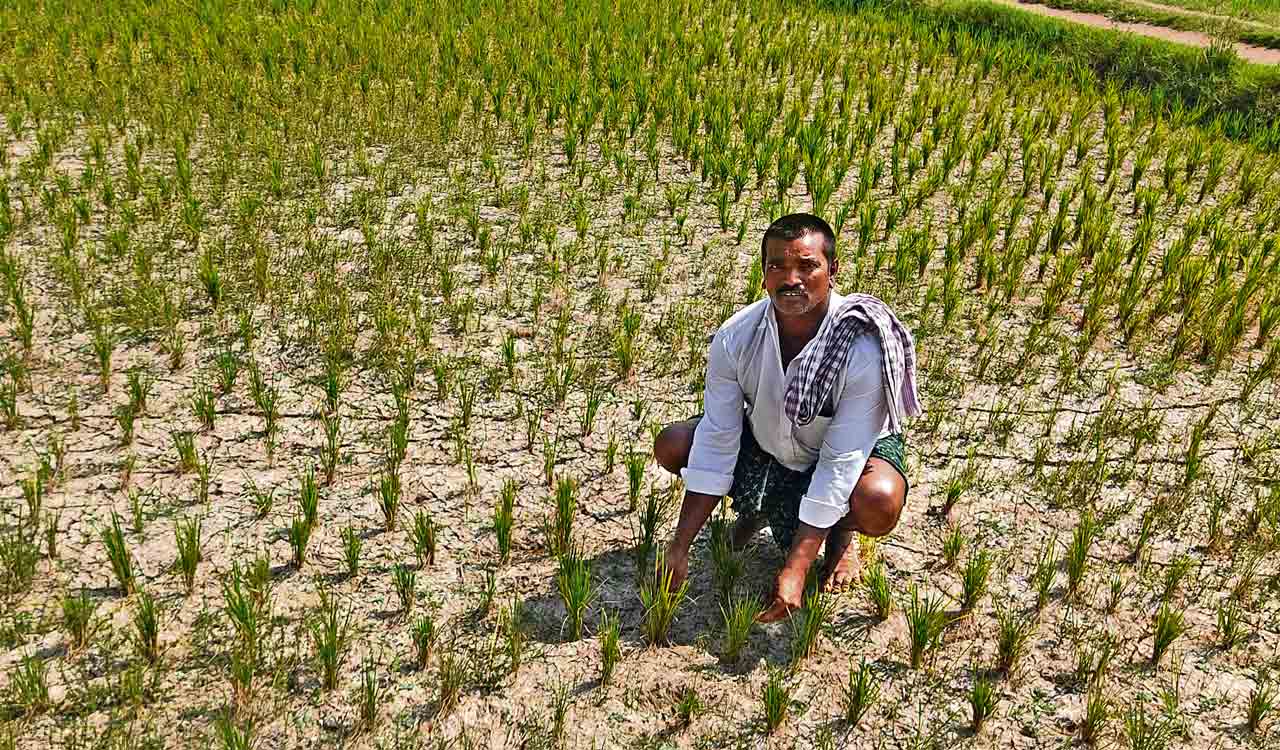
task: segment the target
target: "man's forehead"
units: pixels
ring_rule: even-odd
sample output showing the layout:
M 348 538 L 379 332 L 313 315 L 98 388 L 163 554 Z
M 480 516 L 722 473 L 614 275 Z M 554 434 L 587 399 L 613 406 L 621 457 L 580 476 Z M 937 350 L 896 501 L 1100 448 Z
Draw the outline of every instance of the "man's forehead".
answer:
M 812 232 L 795 239 L 769 238 L 766 243 L 766 254 L 770 257 L 783 257 L 787 256 L 802 257 L 814 255 L 823 256 L 823 238 L 821 234 Z

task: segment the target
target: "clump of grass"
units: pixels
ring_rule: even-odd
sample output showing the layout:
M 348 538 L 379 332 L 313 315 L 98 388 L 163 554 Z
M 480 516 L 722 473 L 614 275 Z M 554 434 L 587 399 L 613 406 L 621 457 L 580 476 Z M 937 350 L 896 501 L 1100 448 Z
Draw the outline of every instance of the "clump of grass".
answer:
M 420 567 L 434 565 L 437 551 L 437 526 L 432 517 L 421 509 L 415 513 L 412 535 L 416 557 Z
M 1088 746 L 1094 746 L 1100 740 L 1105 729 L 1111 718 L 1111 709 L 1110 704 L 1102 690 L 1101 684 L 1097 684 L 1089 690 L 1086 700 L 1085 712 L 1080 723 L 1081 738 Z
M 1171 729 L 1168 722 L 1150 718 L 1140 705 L 1133 705 L 1125 712 L 1124 723 L 1124 733 L 1131 750 L 1165 750 L 1171 737 Z
M 805 596 L 802 610 L 798 618 L 792 618 L 794 630 L 791 648 L 792 665 L 799 664 L 802 660 L 812 655 L 816 648 L 819 637 L 829 623 L 835 609 L 834 600 L 815 589 Z
M 40 557 L 38 546 L 31 535 L 20 525 L 8 531 L 0 531 L 0 591 L 7 595 L 19 593 L 28 590 L 35 576 Z
M 995 682 L 984 675 L 975 672 L 974 679 L 969 694 L 969 703 L 971 711 L 971 729 L 974 734 L 979 734 L 986 723 L 994 714 L 998 700 Z
M 727 662 L 736 664 L 748 640 L 756 618 L 763 609 L 763 604 L 758 597 L 734 598 L 721 606 L 724 623 L 724 639 L 720 656 Z
M 438 636 L 437 628 L 434 619 L 428 612 L 419 616 L 411 628 L 410 637 L 415 649 L 416 664 L 418 669 L 425 669 L 429 663 L 437 642 Z
M 1244 641 L 1249 635 L 1249 630 L 1242 613 L 1241 607 L 1234 600 L 1219 603 L 1215 617 L 1219 643 L 1223 649 L 1231 650 Z
M 119 515 L 113 511 L 110 526 L 102 529 L 100 533 L 100 537 L 105 548 L 114 574 L 121 588 L 126 595 L 130 595 L 136 592 L 137 588 L 136 574 L 133 565 L 132 556 L 124 539 Z
M 1158 664 L 1162 657 L 1177 638 L 1184 634 L 1187 628 L 1182 611 L 1172 609 L 1167 603 L 1163 603 L 1154 618 L 1152 664 Z
M 560 556 L 557 577 L 557 587 L 566 608 L 571 640 L 575 641 L 582 638 L 583 625 L 586 611 L 596 597 L 596 590 L 592 580 L 590 563 L 578 548 L 572 547 Z
M 956 564 L 967 542 L 967 538 L 962 529 L 958 526 L 952 526 L 950 531 L 943 540 L 942 551 L 944 567 L 948 568 L 953 568 Z
M 547 548 L 550 554 L 558 556 L 569 550 L 572 543 L 572 534 L 577 504 L 577 485 L 573 479 L 562 477 L 557 481 L 550 514 L 544 520 L 544 530 Z
M 863 577 L 864 584 L 875 611 L 875 615 L 879 621 L 887 620 L 893 609 L 893 597 L 883 560 L 878 560 L 869 567 Z
M 648 461 L 647 455 L 643 453 L 634 451 L 634 447 L 628 450 L 624 458 L 624 463 L 628 479 L 628 494 L 629 510 L 634 511 L 637 506 L 640 493 L 643 483 L 644 472 Z
M 12 672 L 10 690 L 13 702 L 29 717 L 43 713 L 51 707 L 48 679 L 48 664 L 37 656 L 26 655 Z
M 1079 595 L 1080 585 L 1084 580 L 1088 567 L 1088 556 L 1096 537 L 1098 529 L 1092 513 L 1086 510 L 1082 515 L 1078 524 L 1073 532 L 1072 541 L 1068 547 L 1065 559 L 1068 577 L 1068 596 L 1075 597 Z
M 1184 580 L 1191 570 L 1194 561 L 1189 555 L 1183 554 L 1174 558 L 1166 568 L 1162 584 L 1161 601 L 1168 604 L 1177 593 Z
M 381 705 L 385 696 L 385 692 L 379 682 L 375 665 L 372 660 L 366 658 L 362 664 L 360 685 L 357 698 L 358 718 L 357 723 L 360 729 L 367 732 L 373 730 L 377 727 Z
M 170 433 L 178 456 L 178 468 L 180 475 L 194 471 L 199 462 L 199 458 L 193 433 L 185 431 L 175 431 Z
M 633 522 L 632 530 L 637 570 L 644 571 L 649 565 L 650 557 L 654 557 L 657 550 L 659 530 L 666 518 L 670 509 L 664 494 L 652 490 L 647 497 L 645 505 Z
M 1264 723 L 1273 712 L 1276 706 L 1277 698 L 1275 685 L 1267 680 L 1259 678 L 1249 696 L 1246 711 L 1246 724 L 1250 732 L 1257 734 L 1261 731 Z
M 621 658 L 620 639 L 620 619 L 617 613 L 610 614 L 606 612 L 602 617 L 599 633 L 601 656 L 601 673 L 600 682 L 602 686 L 607 687 L 611 684 L 614 672 Z
M 355 577 L 359 570 L 359 563 L 363 545 L 363 541 L 359 533 L 351 526 L 346 526 L 340 533 L 342 543 L 344 563 L 347 577 Z
M 735 586 L 744 573 L 745 567 L 741 558 L 733 548 L 732 541 L 732 527 L 729 519 L 722 515 L 712 520 L 710 527 L 710 549 L 712 564 L 713 577 L 717 594 L 721 602 L 728 602 L 732 600 Z
M 160 634 L 160 613 L 159 608 L 153 597 L 147 591 L 141 591 L 138 596 L 137 607 L 133 615 L 132 623 L 133 627 L 133 639 L 136 652 L 149 663 L 154 664 L 159 661 L 161 651 L 159 638 Z
M 69 651 L 78 651 L 87 645 L 95 629 L 96 602 L 89 597 L 87 593 L 82 591 L 79 595 L 65 597 L 61 603 L 62 625 L 69 638 Z
M 504 481 L 494 513 L 492 527 L 495 533 L 500 563 L 506 565 L 510 556 L 514 523 L 514 505 L 517 487 L 515 481 L 509 478 Z
M 761 695 L 767 731 L 771 734 L 777 730 L 785 720 L 789 712 L 791 700 L 791 687 L 785 683 L 786 671 L 778 668 L 771 668 Z
M 468 674 L 468 665 L 464 656 L 458 653 L 456 649 L 450 648 L 442 653 L 438 661 L 437 680 L 437 711 L 439 715 L 443 715 L 454 709 L 460 701 Z
M 314 648 L 314 655 L 320 674 L 322 688 L 328 690 L 336 689 L 339 670 L 350 642 L 350 609 L 344 610 L 338 601 L 329 593 L 322 589 L 318 611 L 310 623 L 310 631 Z
M 960 599 L 960 607 L 963 612 L 971 612 L 977 605 L 987 590 L 992 561 L 986 549 L 982 549 L 969 557 L 961 575 L 962 591 Z
M 940 647 L 947 622 L 947 617 L 942 599 L 938 597 L 920 597 L 917 587 L 913 585 L 910 592 L 911 598 L 905 611 L 907 621 L 910 652 L 910 664 L 912 669 L 917 669 L 921 666 L 926 655 Z
M 306 559 L 306 554 L 313 528 L 303 515 L 294 517 L 287 531 L 289 544 L 292 551 L 292 564 L 295 569 L 301 569 Z
M 178 551 L 176 565 L 182 576 L 185 591 L 189 594 L 192 590 L 198 565 L 202 559 L 202 555 L 200 539 L 202 524 L 201 519 L 195 518 L 177 522 L 174 531 L 176 547 Z
M 998 670 L 1005 674 L 1011 674 L 1027 650 L 1028 643 L 1036 628 L 1036 620 L 1020 618 L 1014 611 L 1007 609 L 1002 609 L 997 612 L 998 631 L 997 636 Z
M 704 711 L 704 707 L 696 690 L 691 686 L 686 686 L 681 692 L 675 708 L 678 726 L 682 728 L 688 728 L 696 717 Z
M 384 527 L 388 532 L 395 529 L 397 522 L 401 500 L 401 484 L 398 472 L 387 467 L 378 479 L 377 492 L 378 503 L 384 519 Z
M 677 587 L 672 586 L 674 572 L 666 567 L 665 561 L 660 558 L 655 562 L 655 572 L 653 578 L 645 581 L 640 587 L 639 594 L 644 611 L 641 630 L 647 642 L 652 646 L 668 644 L 669 632 L 677 613 L 687 594 L 689 584 L 687 579 Z
M 396 564 L 392 570 L 393 585 L 400 603 L 400 611 L 406 615 L 412 610 L 416 599 L 416 573 L 406 565 Z
M 850 727 L 856 727 L 878 699 L 880 694 L 880 686 L 865 659 L 863 659 L 855 670 L 851 661 L 847 682 L 844 688 L 844 718 Z
M 524 660 L 524 655 L 528 639 L 525 629 L 525 617 L 523 604 L 517 599 L 512 601 L 510 605 L 505 611 L 502 618 L 503 631 L 506 637 L 505 643 L 509 669 L 512 676 L 517 675 Z
M 1032 585 L 1036 595 L 1035 607 L 1038 613 L 1048 602 L 1057 573 L 1057 539 L 1056 535 L 1048 540 L 1038 555 L 1035 569 L 1032 578 Z

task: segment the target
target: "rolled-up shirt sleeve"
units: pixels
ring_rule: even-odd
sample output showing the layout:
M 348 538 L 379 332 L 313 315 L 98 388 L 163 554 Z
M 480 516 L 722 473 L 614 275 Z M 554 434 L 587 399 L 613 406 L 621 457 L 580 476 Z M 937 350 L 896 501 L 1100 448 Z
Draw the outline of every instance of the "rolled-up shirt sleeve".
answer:
M 721 331 L 713 339 L 709 350 L 704 395 L 704 413 L 696 428 L 687 466 L 681 473 L 687 491 L 720 496 L 727 494 L 731 486 L 739 449 L 744 415 L 744 395 L 738 378 L 736 362 L 726 348 L 725 336 Z
M 799 520 L 816 528 L 830 528 L 848 512 L 850 497 L 889 415 L 883 383 L 883 355 L 879 343 L 874 334 L 867 334 L 854 340 L 844 387 L 824 439 L 810 484 L 799 505 Z

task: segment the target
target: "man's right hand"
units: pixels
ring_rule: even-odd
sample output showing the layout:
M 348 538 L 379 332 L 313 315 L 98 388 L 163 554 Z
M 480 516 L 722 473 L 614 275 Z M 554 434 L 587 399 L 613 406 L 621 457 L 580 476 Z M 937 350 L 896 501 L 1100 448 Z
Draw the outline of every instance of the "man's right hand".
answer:
M 669 590 L 674 591 L 678 590 L 688 577 L 688 548 L 674 541 L 667 546 L 664 558 L 665 569 L 669 574 Z

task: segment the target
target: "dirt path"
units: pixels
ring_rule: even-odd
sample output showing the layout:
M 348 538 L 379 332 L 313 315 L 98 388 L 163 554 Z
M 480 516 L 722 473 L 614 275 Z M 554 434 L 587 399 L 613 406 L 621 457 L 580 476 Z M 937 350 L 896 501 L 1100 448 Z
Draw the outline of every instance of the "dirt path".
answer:
M 1165 12 L 1208 19 L 1223 22 L 1265 29 L 1275 29 L 1274 25 L 1262 21 L 1242 18 L 1234 18 L 1204 11 L 1156 2 L 1152 0 L 1126 0 L 1129 4 L 1141 6 Z
M 1208 35 L 1200 32 L 1184 31 L 1142 23 L 1114 21 L 1102 15 L 1063 10 L 1019 0 L 994 0 L 1003 4 L 1016 6 L 1030 12 L 1098 28 L 1106 28 L 1203 48 L 1209 47 L 1212 41 Z M 1237 42 L 1232 45 L 1240 59 L 1257 64 L 1280 65 L 1280 51 Z

